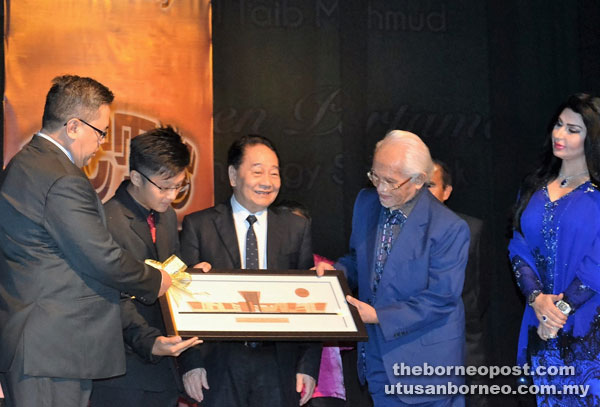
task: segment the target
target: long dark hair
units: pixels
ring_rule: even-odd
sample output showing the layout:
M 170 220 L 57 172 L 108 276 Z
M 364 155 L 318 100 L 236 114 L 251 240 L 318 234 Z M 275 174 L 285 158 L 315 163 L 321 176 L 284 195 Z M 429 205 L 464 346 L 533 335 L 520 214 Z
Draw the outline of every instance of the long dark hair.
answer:
M 586 136 L 584 142 L 584 153 L 591 182 L 597 186 L 600 179 L 600 98 L 583 93 L 570 95 L 567 100 L 559 106 L 548 125 L 547 134 L 543 147 L 538 167 L 526 177 L 521 188 L 520 197 L 515 207 L 513 219 L 513 228 L 521 232 L 520 218 L 534 192 L 541 188 L 557 177 L 562 163 L 561 159 L 554 156 L 551 136 L 554 126 L 563 110 L 567 108 L 581 115 L 586 128 Z

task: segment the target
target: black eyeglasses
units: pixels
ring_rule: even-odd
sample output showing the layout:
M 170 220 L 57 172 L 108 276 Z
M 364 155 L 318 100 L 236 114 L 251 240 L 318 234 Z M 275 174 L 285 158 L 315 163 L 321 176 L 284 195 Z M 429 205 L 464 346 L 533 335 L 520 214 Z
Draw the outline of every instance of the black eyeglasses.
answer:
M 181 185 L 173 187 L 162 187 L 158 185 L 147 176 L 143 173 L 138 170 L 135 170 L 163 193 L 173 192 L 173 191 L 179 194 L 188 190 L 190 185 L 187 181 L 185 182 Z
M 104 140 L 107 136 L 108 132 L 107 131 L 103 131 L 90 124 L 84 120 L 79 118 L 75 118 L 75 119 L 80 121 L 94 130 L 98 133 L 100 142 L 101 141 Z M 65 127 L 68 123 L 68 120 L 64 125 Z
M 404 181 L 396 185 L 392 185 L 392 184 L 384 180 L 381 180 L 378 175 L 376 175 L 372 170 L 367 172 L 367 176 L 372 183 L 377 189 L 381 183 L 384 187 L 388 187 L 391 192 L 400 188 L 409 182 L 412 178 L 413 177 L 410 177 Z

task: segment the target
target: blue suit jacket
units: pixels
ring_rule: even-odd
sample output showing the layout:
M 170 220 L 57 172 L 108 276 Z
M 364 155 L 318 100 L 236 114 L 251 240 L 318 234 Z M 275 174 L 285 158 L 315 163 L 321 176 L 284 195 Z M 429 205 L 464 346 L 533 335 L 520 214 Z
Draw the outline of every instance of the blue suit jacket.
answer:
M 464 364 L 464 311 L 461 296 L 464 279 L 464 272 L 468 257 L 469 231 L 466 223 L 432 196 L 428 190 L 423 190 L 416 198 L 417 202 L 396 239 L 386 262 L 373 305 L 377 312 L 379 324 L 368 324 L 369 342 L 359 344 L 359 378 L 365 380 L 361 356 L 364 347 L 376 347 L 380 349 L 389 384 L 444 384 L 450 381 L 456 384 L 463 383 L 463 377 L 430 375 L 408 376 L 395 376 L 393 367 L 395 363 L 413 366 L 454 366 Z M 375 249 L 380 213 L 382 209 L 375 189 L 360 191 L 355 204 L 349 254 L 339 260 L 338 266 L 345 271 L 351 286 L 357 289 L 360 301 L 368 302 L 372 297 L 372 272 L 375 262 Z M 417 403 L 434 400 L 440 397 L 424 395 L 407 397 L 399 396 L 405 403 Z

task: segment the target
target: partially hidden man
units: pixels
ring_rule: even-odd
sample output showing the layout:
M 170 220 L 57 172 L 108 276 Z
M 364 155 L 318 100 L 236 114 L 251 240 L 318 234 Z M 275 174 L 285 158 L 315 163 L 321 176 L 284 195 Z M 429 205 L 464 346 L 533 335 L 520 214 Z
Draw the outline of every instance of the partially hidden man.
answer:
M 189 264 L 207 260 L 216 269 L 308 269 L 313 266 L 310 227 L 308 221 L 287 211 L 270 207 L 276 198 L 281 185 L 278 156 L 272 141 L 260 136 L 244 136 L 233 143 L 228 152 L 228 174 L 233 193 L 230 199 L 211 208 L 184 217 L 181 239 L 183 260 Z M 321 345 L 315 343 L 262 341 L 264 342 L 234 342 L 206 343 L 201 346 L 206 352 L 205 367 L 210 389 L 206 391 L 203 406 L 235 407 L 294 406 L 308 402 L 313 392 L 318 374 L 321 354 Z
M 465 332 L 466 346 L 465 365 L 470 366 L 486 366 L 486 357 L 484 331 L 485 312 L 489 304 L 489 299 L 486 293 L 490 291 L 484 289 L 485 285 L 484 272 L 488 270 L 487 264 L 491 249 L 483 220 L 458 212 L 454 212 L 466 222 L 470 230 L 470 240 L 468 261 L 465 271 L 465 280 L 462 295 L 465 311 Z M 445 204 L 453 192 L 452 175 L 448 166 L 442 161 L 434 160 L 434 170 L 428 186 L 429 191 L 441 202 Z M 466 406 L 485 407 L 489 404 L 484 396 L 472 393 L 466 396 Z M 485 378 L 478 376 L 466 376 L 466 385 L 476 385 L 485 384 Z
M 85 166 L 104 140 L 109 126 L 110 110 L 113 95 L 110 89 L 90 78 L 67 75 L 55 78 L 46 99 L 41 129 L 21 151 L 14 156 L 0 177 L 0 369 L 5 375 L 4 387 L 8 406 L 87 407 L 93 379 L 113 376 L 125 373 L 125 359 L 119 305 L 120 292 L 127 292 L 145 303 L 151 303 L 166 291 L 171 281 L 167 273 L 148 267 L 120 248 L 106 228 L 105 214 L 100 200 L 81 167 Z
M 443 376 L 412 374 L 407 370 L 411 367 L 464 365 L 465 319 L 461 296 L 469 245 L 469 230 L 466 223 L 432 196 L 426 186 L 433 171 L 433 165 L 428 148 L 417 135 L 404 131 L 392 131 L 376 145 L 371 170 L 367 173 L 375 188 L 362 190 L 355 201 L 349 254 L 338 260 L 334 267 L 345 271 L 352 289 L 358 287 L 358 299 L 348 296 L 348 302 L 357 307 L 362 319 L 366 323 L 369 340 L 358 344 L 358 372 L 361 383 L 366 380 L 375 407 L 410 406 L 464 406 L 464 397 L 434 394 L 408 395 L 403 390 L 412 391 L 407 386 L 462 384 L 465 378 L 452 375 Z M 332 266 L 319 262 L 316 273 L 321 274 Z

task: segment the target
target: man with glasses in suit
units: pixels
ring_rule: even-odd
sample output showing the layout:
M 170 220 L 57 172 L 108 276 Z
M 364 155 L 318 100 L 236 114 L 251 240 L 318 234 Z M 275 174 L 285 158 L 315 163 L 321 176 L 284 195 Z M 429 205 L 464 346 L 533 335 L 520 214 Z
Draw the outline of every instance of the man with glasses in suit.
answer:
M 452 372 L 442 376 L 419 374 L 411 368 L 423 369 L 426 364 L 433 367 L 455 366 L 464 364 L 464 311 L 461 296 L 469 243 L 469 231 L 466 223 L 438 201 L 426 187 L 434 170 L 428 147 L 417 135 L 406 131 L 393 130 L 376 144 L 372 166 L 368 176 L 376 189 L 365 189 L 360 192 L 355 203 L 349 254 L 343 257 L 333 266 L 321 262 L 316 267 L 319 275 L 333 267 L 344 271 L 352 288 L 358 288 L 358 298 L 347 296 L 348 302 L 356 307 L 367 327 L 368 341 L 358 343 L 358 373 L 362 384 L 366 381 L 375 407 L 395 407 L 415 405 L 431 407 L 464 407 L 463 395 L 405 393 L 397 388 L 397 384 L 412 386 L 463 384 L 464 378 Z
M 28 406 L 87 407 L 93 379 L 118 375 L 125 373 L 125 359 L 119 307 L 120 292 L 126 292 L 146 303 L 151 303 L 169 287 L 171 280 L 166 272 L 154 269 L 137 260 L 116 243 L 106 228 L 104 211 L 100 200 L 81 167 L 85 166 L 98 149 L 109 127 L 110 107 L 114 97 L 110 90 L 93 79 L 70 75 L 56 77 L 46 99 L 41 129 L 12 159 L 0 177 L 0 372 L 4 372 L 4 388 L 8 406 Z
M 171 203 L 189 188 L 186 169 L 190 161 L 190 153 L 180 136 L 170 126 L 150 130 L 133 138 L 130 144 L 129 179 L 122 182 L 115 194 L 105 205 L 108 228 L 117 242 L 139 260 L 151 259 L 163 262 L 174 254 L 180 257 L 177 218 Z M 198 401 L 202 401 L 202 387 L 206 386 L 205 371 L 201 367 L 200 349 L 193 348 L 186 351 L 178 358 L 161 356 L 177 356 L 190 347 L 198 344 L 198 337 L 184 341 L 178 336 L 167 338 L 159 302 L 148 305 L 124 295 L 121 301 L 121 312 L 126 350 L 127 370 L 125 375 L 113 378 L 94 381 L 91 403 L 95 407 L 174 407 L 185 390 Z M 200 264 L 207 270 L 211 267 L 207 264 Z

